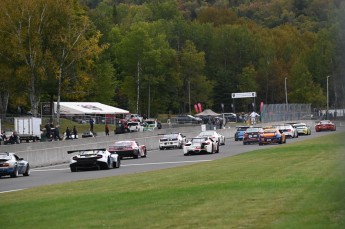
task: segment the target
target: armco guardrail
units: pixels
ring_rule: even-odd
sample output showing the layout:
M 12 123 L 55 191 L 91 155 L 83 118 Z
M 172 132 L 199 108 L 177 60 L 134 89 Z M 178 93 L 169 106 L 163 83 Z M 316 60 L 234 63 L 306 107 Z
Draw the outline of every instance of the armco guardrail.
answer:
M 25 143 L 13 145 L 0 145 L 0 152 L 14 152 L 29 162 L 32 168 L 37 167 L 59 164 L 68 162 L 71 156 L 67 151 L 72 150 L 92 148 L 106 148 L 116 141 L 120 140 L 133 139 L 146 146 L 149 151 L 154 150 L 159 148 L 159 134 L 178 132 L 183 133 L 188 138 L 194 137 L 201 132 L 201 126 L 184 126 L 186 127 L 170 128 L 166 128 L 154 131 L 135 133 L 131 133 L 106 136 L 98 136 L 94 138 L 83 138 L 75 140 L 45 142 Z M 225 136 L 228 142 L 234 135 L 237 128 L 231 128 L 219 129 L 216 131 Z M 314 122 L 312 121 L 302 121 L 313 127 Z M 265 124 L 266 125 L 271 125 L 275 123 Z

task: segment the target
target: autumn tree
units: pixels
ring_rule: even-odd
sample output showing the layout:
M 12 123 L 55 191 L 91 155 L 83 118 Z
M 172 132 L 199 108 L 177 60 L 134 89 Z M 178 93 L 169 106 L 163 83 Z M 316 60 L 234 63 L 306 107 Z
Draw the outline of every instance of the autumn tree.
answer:
M 37 116 L 41 95 L 44 89 L 42 86 L 46 80 L 53 80 L 58 89 L 58 97 L 60 96 L 61 82 L 64 73 L 67 80 L 78 75 L 75 67 L 82 64 L 84 69 L 92 64 L 92 58 L 99 54 L 101 48 L 97 45 L 101 34 L 91 30 L 91 23 L 80 8 L 77 1 L 73 0 L 21 0 L 17 1 L 5 0 L 0 3 L 3 13 L 0 17 L 0 28 L 2 41 L 6 42 L 6 46 L 8 57 L 11 61 L 17 63 L 16 77 L 26 85 L 26 90 L 29 96 L 33 115 Z M 52 76 L 52 75 L 59 79 L 58 85 Z

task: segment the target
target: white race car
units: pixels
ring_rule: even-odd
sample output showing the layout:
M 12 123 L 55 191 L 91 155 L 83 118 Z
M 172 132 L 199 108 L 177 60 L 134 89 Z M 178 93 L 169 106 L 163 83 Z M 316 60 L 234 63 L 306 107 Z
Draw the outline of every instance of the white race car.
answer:
M 162 150 L 170 148 L 178 148 L 182 149 L 183 146 L 186 142 L 186 137 L 180 133 L 172 133 L 170 134 L 165 134 L 160 136 L 159 143 L 159 149 Z
M 183 147 L 183 151 L 185 156 L 195 154 L 199 154 L 208 153 L 212 154 L 215 153 L 219 153 L 219 146 L 218 142 L 208 137 L 202 137 L 198 136 L 198 137 L 193 138 L 186 143 Z
M 287 137 L 294 138 L 298 138 L 298 133 L 296 129 L 297 128 L 295 128 L 290 124 L 277 124 L 272 126 L 278 128 L 280 132 L 283 132 L 286 136 Z
M 68 151 L 68 154 L 74 153 L 78 153 L 70 159 L 70 168 L 71 172 L 75 172 L 79 170 L 88 169 L 96 169 L 100 170 L 102 169 L 119 168 L 121 163 L 119 155 L 116 153 L 111 153 L 104 148 L 100 148 L 102 149 L 92 149 L 76 150 Z
M 213 130 L 209 130 L 207 131 L 203 131 L 197 136 L 202 137 L 208 137 L 212 139 L 217 141 L 218 144 L 219 142 L 219 145 L 225 145 L 225 137 L 217 132 Z

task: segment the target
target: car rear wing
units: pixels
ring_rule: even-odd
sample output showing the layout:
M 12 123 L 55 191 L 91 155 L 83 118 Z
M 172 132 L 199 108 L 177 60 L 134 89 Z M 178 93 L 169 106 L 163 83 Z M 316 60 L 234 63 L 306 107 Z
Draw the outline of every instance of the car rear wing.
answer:
M 97 148 L 95 149 L 89 149 L 75 150 L 67 151 L 68 154 L 79 152 L 88 151 L 106 151 L 106 148 Z

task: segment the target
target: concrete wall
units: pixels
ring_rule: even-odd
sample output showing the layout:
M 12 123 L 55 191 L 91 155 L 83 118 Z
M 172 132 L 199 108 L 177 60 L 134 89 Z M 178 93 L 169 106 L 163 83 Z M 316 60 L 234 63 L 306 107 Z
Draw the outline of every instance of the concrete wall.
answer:
M 71 154 L 67 154 L 67 151 L 74 150 L 92 148 L 106 148 L 116 141 L 123 140 L 129 140 L 127 139 L 135 140 L 140 144 L 146 145 L 148 150 L 154 150 L 159 148 L 159 134 L 179 132 L 183 134 L 188 138 L 196 137 L 201 131 L 201 126 L 184 126 L 176 128 L 165 128 L 160 130 L 136 133 L 131 133 L 106 136 L 105 137 L 103 132 L 94 138 L 83 138 L 75 140 L 58 141 L 48 142 L 43 142 L 25 143 L 13 145 L 0 145 L 0 152 L 15 152 L 18 156 L 23 158 L 28 161 L 32 167 L 38 167 L 57 164 L 65 163 L 69 161 Z M 236 130 L 235 127 L 216 130 L 221 134 L 224 135 L 227 141 L 231 141 L 230 138 L 233 138 Z M 313 121 L 306 121 L 307 124 L 313 127 Z M 264 125 L 272 125 L 272 123 Z
M 37 167 L 65 163 L 69 161 L 71 154 L 67 154 L 67 151 L 74 150 L 92 148 L 106 148 L 116 141 L 123 140 L 135 140 L 142 145 L 146 145 L 148 150 L 154 150 L 159 148 L 159 134 L 177 132 L 184 134 L 188 139 L 197 135 L 201 132 L 201 126 L 185 126 L 187 127 L 169 128 L 154 131 L 142 132 L 135 132 L 124 134 L 106 136 L 102 133 L 94 138 L 83 138 L 75 140 L 58 141 L 48 142 L 38 142 L 26 143 L 11 145 L 0 145 L 0 152 L 15 152 L 18 156 L 23 158 L 29 162 L 31 167 Z M 235 128 L 228 128 L 226 129 L 219 130 L 217 131 L 227 138 L 233 137 Z

